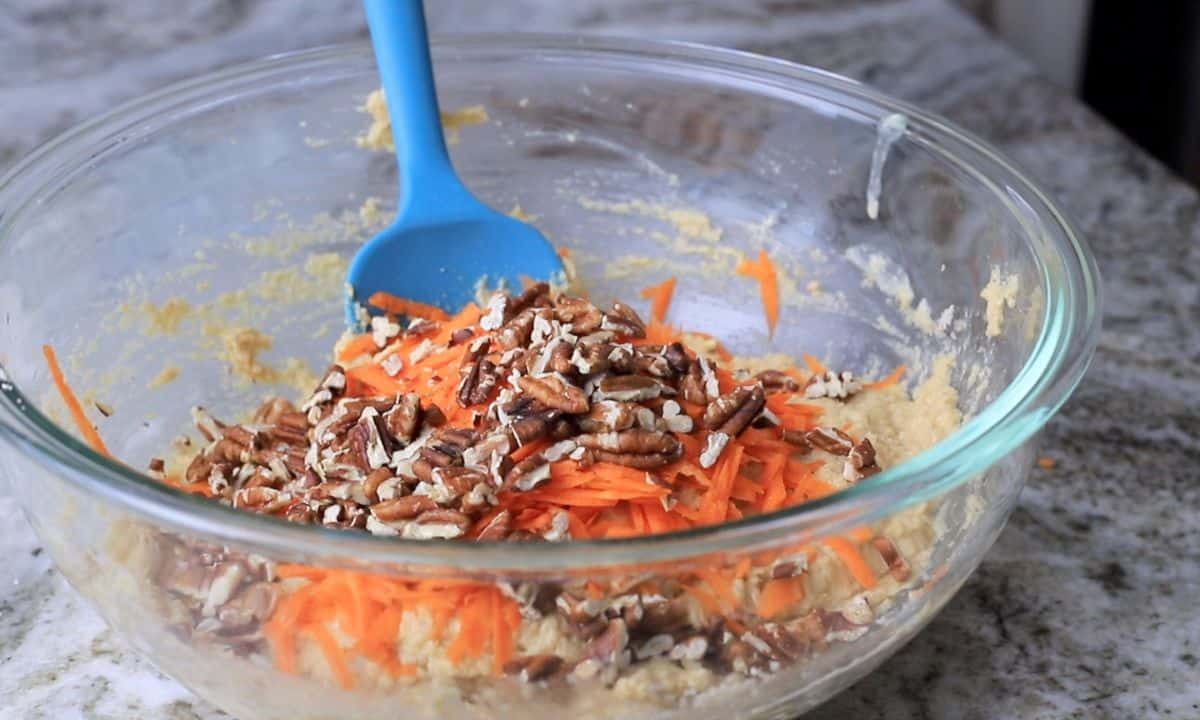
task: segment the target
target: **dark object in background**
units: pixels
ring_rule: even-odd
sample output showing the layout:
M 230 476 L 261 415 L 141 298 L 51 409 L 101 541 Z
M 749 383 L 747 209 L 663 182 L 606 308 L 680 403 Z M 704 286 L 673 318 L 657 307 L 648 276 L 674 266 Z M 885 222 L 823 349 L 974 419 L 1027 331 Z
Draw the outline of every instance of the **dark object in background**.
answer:
M 1091 17 L 1082 90 L 1083 99 L 1140 145 L 1195 184 L 1200 184 L 1200 4 L 1195 0 L 1154 0 L 1150 2 L 1130 2 L 1126 0 L 1094 0 Z

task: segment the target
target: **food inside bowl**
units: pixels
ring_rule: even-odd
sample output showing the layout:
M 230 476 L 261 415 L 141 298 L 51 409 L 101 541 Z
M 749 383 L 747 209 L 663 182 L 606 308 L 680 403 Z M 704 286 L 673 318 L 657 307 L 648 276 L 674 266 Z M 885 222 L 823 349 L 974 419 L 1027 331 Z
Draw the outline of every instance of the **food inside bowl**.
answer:
M 630 304 L 617 302 L 605 311 L 585 298 L 538 283 L 517 294 L 498 292 L 453 314 L 387 295 L 371 299 L 385 313 L 371 319 L 368 332 L 343 336 L 323 380 L 297 407 L 284 397 L 269 397 L 245 423 L 222 422 L 198 406 L 192 413 L 203 444 L 181 437 L 172 456 L 150 460 L 150 471 L 167 482 L 225 505 L 301 523 L 409 539 L 467 542 L 556 543 L 668 533 L 767 513 L 838 491 L 937 442 L 960 423 L 946 361 L 910 396 L 900 383 L 904 368 L 871 383 L 807 357 L 805 371 L 783 360 L 735 358 L 712 336 L 682 331 L 662 322 L 674 283 L 649 288 L 653 317 L 647 324 Z M 381 688 L 431 681 L 509 676 L 542 686 L 567 686 L 652 703 L 672 702 L 724 683 L 771 675 L 829 645 L 858 638 L 924 570 L 937 532 L 927 507 L 915 506 L 871 528 L 701 567 L 539 583 L 449 580 L 270 562 L 254 556 L 155 532 L 137 556 L 161 594 L 162 611 L 183 638 L 272 663 L 277 669 L 345 688 Z

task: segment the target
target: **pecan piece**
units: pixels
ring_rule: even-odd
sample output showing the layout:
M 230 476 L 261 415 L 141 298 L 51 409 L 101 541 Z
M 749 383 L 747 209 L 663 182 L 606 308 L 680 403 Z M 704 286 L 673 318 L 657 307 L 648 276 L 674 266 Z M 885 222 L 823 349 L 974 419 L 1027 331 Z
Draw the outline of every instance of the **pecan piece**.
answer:
M 469 346 L 460 364 L 459 371 L 461 379 L 456 391 L 456 399 L 460 406 L 466 407 L 486 401 L 499 380 L 497 368 L 495 364 L 486 359 L 491 340 L 485 336 L 477 339 Z
M 683 448 L 679 441 L 670 433 L 637 428 L 618 432 L 589 433 L 580 435 L 574 439 L 578 445 L 593 452 L 597 460 L 611 462 L 641 469 L 653 469 L 669 464 L 678 458 L 682 453 Z
M 869 439 L 864 438 L 852 447 L 847 456 L 847 460 L 843 469 L 843 477 L 850 482 L 856 482 L 871 475 L 878 473 L 881 469 L 876 462 L 876 454 L 874 448 Z
M 815 428 L 807 432 L 805 436 L 807 441 L 813 446 L 829 453 L 844 456 L 848 455 L 854 447 L 854 443 L 851 437 L 836 427 L 823 427 Z
M 587 412 L 590 406 L 587 397 L 579 387 L 575 386 L 559 375 L 550 374 L 537 377 L 527 376 L 521 377 L 518 382 L 522 391 L 548 407 L 568 413 L 575 414 Z
M 799 384 L 793 377 L 779 370 L 770 369 L 758 373 L 755 377 L 759 382 L 767 391 L 772 392 L 783 391 L 794 392 L 799 389 Z
M 425 512 L 437 509 L 439 505 L 431 498 L 424 495 L 411 495 L 377 503 L 371 507 L 372 514 L 379 519 L 386 522 L 391 521 L 412 519 Z
M 598 661 L 604 665 L 616 665 L 620 667 L 628 664 L 629 659 L 627 651 L 629 635 L 625 622 L 621 619 L 614 619 L 609 621 L 604 630 L 597 636 L 590 641 L 584 650 L 584 658 Z
M 576 346 L 570 359 L 571 364 L 576 371 L 583 375 L 589 375 L 603 372 L 609 369 L 610 363 L 609 357 L 613 351 L 612 343 L 605 341 L 596 341 L 586 342 L 587 338 L 583 338 Z
M 637 402 L 654 399 L 662 395 L 666 389 L 664 385 L 656 379 L 640 375 L 615 375 L 604 377 L 597 386 L 597 394 L 601 399 L 625 402 Z
M 531 338 L 535 321 L 539 317 L 547 321 L 553 315 L 549 310 L 542 308 L 527 308 L 519 313 L 504 325 L 497 333 L 497 340 L 503 349 L 512 349 L 526 346 Z
M 806 436 L 806 431 L 795 429 L 788 429 L 783 431 L 782 439 L 786 442 L 796 447 L 799 452 L 806 453 L 811 451 L 812 447 Z
M 644 322 L 634 309 L 620 302 L 614 302 L 610 311 L 604 314 L 601 325 L 601 329 L 611 331 L 628 337 L 639 338 L 645 337 L 646 330 Z
M 547 679 L 562 670 L 565 664 L 563 658 L 552 654 L 543 654 L 519 657 L 506 663 L 503 669 L 506 675 L 517 675 L 523 682 L 532 683 Z
M 807 382 L 804 393 L 807 398 L 821 398 L 825 397 L 842 400 L 847 399 L 862 389 L 862 384 L 854 377 L 853 373 L 846 371 L 836 373 L 828 371 L 823 373 L 814 374 Z
M 477 541 L 495 541 L 504 540 L 509 534 L 511 527 L 511 514 L 509 510 L 505 509 L 495 515 L 492 519 L 488 521 L 480 531 L 476 538 Z
M 897 581 L 904 582 L 909 578 L 911 570 L 909 566 L 890 539 L 882 536 L 877 536 L 871 541 L 873 546 L 879 554 L 888 568 L 890 573 Z
M 590 433 L 627 430 L 635 424 L 637 417 L 637 410 L 641 407 L 633 403 L 618 402 L 610 400 L 604 400 L 593 404 L 587 415 L 581 416 L 578 421 L 581 429 L 586 432 Z
M 447 509 L 434 509 L 423 512 L 405 526 L 402 535 L 407 538 L 418 539 L 452 539 L 460 537 L 470 528 L 471 522 L 470 517 L 461 512 Z
M 414 393 L 408 393 L 398 397 L 394 406 L 382 414 L 386 433 L 395 440 L 405 444 L 409 443 L 415 438 L 421 423 L 423 414 L 420 403 L 420 396 Z
M 550 477 L 550 465 L 546 460 L 538 455 L 534 455 L 520 461 L 513 466 L 504 477 L 504 489 L 515 489 L 522 492 L 530 491 L 547 481 Z
M 582 298 L 575 297 L 561 296 L 554 307 L 554 315 L 560 322 L 571 324 L 573 333 L 577 335 L 586 335 L 600 329 L 605 315 L 593 304 Z
M 761 385 L 738 387 L 713 401 L 707 406 L 703 418 L 704 426 L 733 437 L 739 435 L 759 414 L 765 406 L 765 393 Z

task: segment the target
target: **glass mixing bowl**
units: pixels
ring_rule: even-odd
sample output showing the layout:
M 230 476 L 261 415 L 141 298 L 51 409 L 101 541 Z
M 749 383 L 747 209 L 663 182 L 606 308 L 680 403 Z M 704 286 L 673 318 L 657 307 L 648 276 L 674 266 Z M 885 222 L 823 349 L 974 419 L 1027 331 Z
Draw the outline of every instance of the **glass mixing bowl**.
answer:
M 937 355 L 951 354 L 963 426 L 936 446 L 832 496 L 763 516 L 671 535 L 566 544 L 480 544 L 409 541 L 297 525 L 233 510 L 178 491 L 138 471 L 188 426 L 188 407 L 200 403 L 229 418 L 323 366 L 340 327 L 341 268 L 358 243 L 385 220 L 396 192 L 393 157 L 356 144 L 368 121 L 358 106 L 378 82 L 366 47 L 329 48 L 269 59 L 171 87 L 86 124 L 34 152 L 0 182 L 0 429 L 3 477 L 62 571 L 130 644 L 197 694 L 240 718 L 526 717 L 785 717 L 812 707 L 866 674 L 928 622 L 972 572 L 1006 521 L 1033 460 L 1031 439 L 1079 382 L 1097 340 L 1098 278 L 1089 250 L 1046 194 L 988 146 L 919 110 L 833 74 L 751 55 L 682 44 L 529 35 L 441 41 L 435 51 L 443 108 L 483 105 L 488 121 L 452 130 L 452 158 L 471 188 L 497 208 L 521 207 L 549 237 L 565 246 L 595 298 L 627 297 L 671 272 L 680 277 L 671 322 L 715 334 L 741 355 L 811 352 L 835 367 L 876 374 L 906 362 L 910 386 L 922 381 Z M 349 668 L 345 678 L 319 652 L 281 670 L 277 644 L 260 629 L 297 565 L 377 579 L 418 577 L 539 591 L 566 583 L 715 577 L 758 572 L 782 553 L 844 540 L 865 546 L 892 524 L 917 516 L 934 531 L 911 554 L 909 572 L 873 603 L 873 618 L 843 616 L 782 660 L 726 677 L 694 661 L 695 683 L 672 672 L 623 684 L 610 678 L 529 683 L 483 670 L 472 677 Z M 77 438 L 55 393 L 41 353 L 52 343 L 116 459 L 102 457 Z M 235 631 L 211 622 L 217 571 L 233 564 L 244 578 L 275 587 Z M 738 258 L 767 248 L 782 272 L 783 319 L 773 338 L 765 330 L 755 284 L 731 272 Z M 877 219 L 868 217 L 865 198 L 873 164 L 880 175 Z

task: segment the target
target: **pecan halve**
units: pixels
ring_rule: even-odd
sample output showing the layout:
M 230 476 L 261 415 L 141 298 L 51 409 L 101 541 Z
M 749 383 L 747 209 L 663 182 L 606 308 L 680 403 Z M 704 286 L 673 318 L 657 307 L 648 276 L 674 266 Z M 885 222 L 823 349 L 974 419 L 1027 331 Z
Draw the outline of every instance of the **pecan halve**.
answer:
M 485 524 L 476 537 L 476 541 L 495 541 L 504 540 L 509 534 L 511 527 L 511 514 L 509 510 L 505 509 L 499 512 L 490 520 Z
M 578 418 L 579 427 L 585 432 L 592 433 L 610 431 L 622 431 L 633 427 L 637 419 L 637 410 L 642 406 L 629 402 L 619 402 L 611 400 L 603 400 L 593 404 L 589 412 L 585 415 Z
M 505 474 L 503 487 L 507 489 L 511 488 L 523 492 L 532 490 L 550 479 L 550 464 L 539 455 L 534 455 L 518 462 Z
M 627 337 L 640 338 L 645 337 L 646 327 L 644 322 L 633 308 L 620 302 L 614 302 L 610 311 L 604 315 L 600 329 L 608 330 Z
M 821 426 L 807 432 L 805 436 L 809 443 L 815 447 L 835 455 L 848 455 L 854 447 L 854 443 L 851 437 L 836 427 L 829 427 Z
M 755 377 L 764 388 L 768 391 L 785 391 L 794 392 L 799 389 L 799 383 L 792 377 L 786 373 L 778 370 L 770 369 L 758 373 Z
M 765 393 L 761 385 L 738 387 L 713 401 L 706 407 L 703 420 L 706 427 L 723 433 L 734 438 L 743 431 L 765 407 Z
M 537 377 L 524 376 L 519 379 L 518 383 L 522 391 L 548 407 L 572 414 L 584 413 L 588 411 L 590 404 L 584 391 L 559 375 L 550 374 Z
M 392 438 L 405 444 L 411 442 L 416 436 L 423 418 L 423 413 L 420 402 L 420 397 L 415 393 L 407 393 L 398 397 L 393 407 L 384 412 L 383 417 L 385 429 Z
M 524 309 L 504 325 L 497 333 L 497 340 L 503 349 L 512 349 L 526 346 L 530 340 L 535 320 L 539 317 L 549 320 L 552 316 L 551 310 L 543 308 L 531 308 Z
M 877 536 L 870 541 L 888 568 L 889 572 L 897 581 L 904 582 L 909 578 L 911 570 L 909 566 L 890 539 L 883 536 Z
M 590 302 L 582 298 L 566 296 L 561 296 L 557 301 L 554 308 L 554 315 L 560 322 L 571 324 L 573 333 L 577 335 L 587 335 L 599 329 L 604 318 L 603 312 Z
M 408 520 L 428 511 L 438 509 L 438 504 L 431 497 L 424 495 L 410 495 L 377 503 L 370 508 L 372 513 L 379 519 L 383 521 Z
M 662 395 L 666 389 L 664 385 L 654 378 L 641 375 L 610 375 L 602 379 L 597 386 L 597 394 L 601 399 L 625 402 L 639 402 L 653 399 Z
M 447 509 L 433 509 L 421 513 L 404 528 L 404 536 L 419 539 L 452 539 L 460 537 L 470 528 L 471 520 L 469 516 L 459 511 Z
M 549 654 L 540 654 L 515 658 L 504 665 L 503 669 L 506 675 L 517 675 L 524 682 L 531 683 L 546 679 L 554 675 L 564 668 L 565 662 L 560 656 Z
M 618 432 L 588 433 L 577 436 L 575 440 L 578 445 L 593 452 L 597 460 L 611 462 L 641 469 L 651 469 L 670 464 L 682 454 L 682 446 L 677 438 L 667 432 L 647 430 L 637 428 Z

